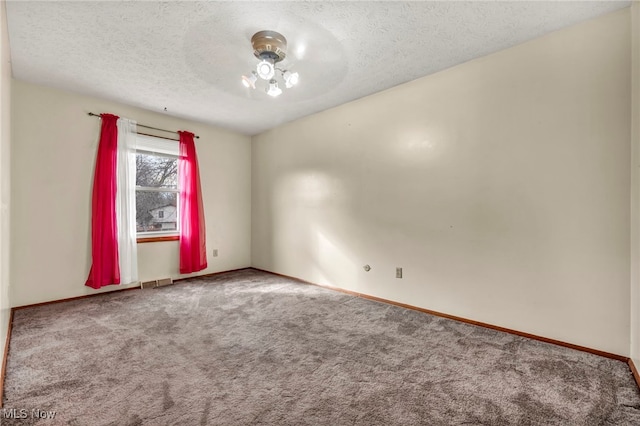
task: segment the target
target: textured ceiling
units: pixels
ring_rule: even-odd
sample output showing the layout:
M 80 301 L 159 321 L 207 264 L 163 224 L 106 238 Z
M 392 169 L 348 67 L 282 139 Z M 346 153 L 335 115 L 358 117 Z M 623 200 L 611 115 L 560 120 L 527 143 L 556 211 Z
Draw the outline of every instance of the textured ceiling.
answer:
M 514 45 L 566 26 L 628 6 L 631 2 L 601 1 L 425 2 L 285 2 L 97 1 L 6 1 L 14 78 L 111 99 L 155 111 L 167 110 L 168 114 L 204 122 L 251 135 L 290 121 L 394 86 Z M 255 67 L 250 40 L 253 33 L 265 29 L 280 31 L 289 41 L 289 54 L 283 65 L 300 73 L 300 84 L 271 99 L 262 89 L 253 91 L 242 86 L 239 77 Z

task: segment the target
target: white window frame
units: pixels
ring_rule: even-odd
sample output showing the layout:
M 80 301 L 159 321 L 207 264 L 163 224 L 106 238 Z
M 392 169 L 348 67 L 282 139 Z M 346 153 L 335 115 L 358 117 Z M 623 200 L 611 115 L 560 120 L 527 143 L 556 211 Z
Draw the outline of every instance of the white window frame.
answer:
M 177 141 L 145 135 L 138 134 L 136 139 L 136 154 L 138 153 L 160 157 L 174 158 L 179 159 L 179 142 Z M 135 189 L 137 198 L 138 191 L 159 192 L 173 192 L 177 194 L 176 199 L 176 231 L 145 231 L 136 233 L 137 238 L 172 237 L 177 237 L 180 233 L 180 209 L 179 182 L 177 180 L 176 189 L 168 188 L 146 187 L 136 185 Z

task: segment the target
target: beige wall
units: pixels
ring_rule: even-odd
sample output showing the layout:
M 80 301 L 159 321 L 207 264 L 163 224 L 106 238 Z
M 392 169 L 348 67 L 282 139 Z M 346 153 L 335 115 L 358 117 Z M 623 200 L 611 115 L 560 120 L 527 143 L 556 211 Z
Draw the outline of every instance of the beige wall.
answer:
M 96 291 L 84 286 L 90 266 L 90 198 L 100 121 L 86 115 L 90 111 L 95 113 L 108 112 L 136 120 L 140 123 L 161 128 L 190 130 L 201 136 L 196 141 L 200 168 L 207 229 L 208 267 L 201 274 L 250 266 L 250 195 L 251 155 L 250 138 L 204 125 L 99 99 L 30 84 L 14 80 L 12 99 L 12 246 L 12 302 L 14 306 L 95 293 Z M 170 276 L 178 277 L 178 242 L 138 244 L 140 280 L 148 280 Z M 102 291 L 116 290 L 121 286 L 107 286 Z M 219 257 L 212 257 L 213 248 L 219 249 Z
M 631 278 L 630 301 L 631 314 L 630 321 L 631 330 L 630 335 L 630 355 L 636 366 L 640 367 L 640 4 L 636 0 L 631 7 L 632 31 L 632 117 L 632 128 L 631 191 Z
M 256 267 L 514 329 L 628 356 L 629 352 L 630 319 L 630 106 L 631 76 L 630 13 L 626 9 L 277 128 L 252 138 L 252 263 Z M 404 267 L 404 279 L 394 279 L 395 266 Z M 367 263 L 373 268 L 368 274 L 361 267 Z
M 10 53 L 5 10 L 5 1 L 1 0 L 0 5 L 0 90 L 0 348 L 4 349 L 11 306 L 9 286 L 9 260 L 10 236 L 9 232 L 10 194 L 10 118 L 11 75 Z

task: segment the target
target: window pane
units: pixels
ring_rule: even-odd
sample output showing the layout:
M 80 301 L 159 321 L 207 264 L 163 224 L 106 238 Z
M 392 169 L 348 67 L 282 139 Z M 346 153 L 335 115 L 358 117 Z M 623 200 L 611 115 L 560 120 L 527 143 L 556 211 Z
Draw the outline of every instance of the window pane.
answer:
M 162 192 L 138 190 L 136 193 L 136 212 L 137 232 L 156 232 L 177 231 L 177 193 L 173 192 Z
M 173 189 L 177 189 L 177 158 L 166 157 L 137 152 L 136 157 L 136 186 L 163 188 Z

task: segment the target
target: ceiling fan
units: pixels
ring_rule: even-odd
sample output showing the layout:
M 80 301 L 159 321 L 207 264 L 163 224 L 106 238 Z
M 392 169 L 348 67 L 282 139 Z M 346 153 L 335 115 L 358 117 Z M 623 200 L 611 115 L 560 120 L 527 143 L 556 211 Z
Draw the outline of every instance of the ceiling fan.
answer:
M 284 82 L 286 88 L 291 88 L 299 82 L 299 73 L 276 67 L 276 65 L 286 58 L 287 42 L 285 37 L 276 31 L 264 30 L 256 33 L 252 36 L 251 41 L 254 55 L 259 61 L 255 70 L 248 74 L 242 76 L 242 82 L 245 87 L 255 89 L 258 78 L 267 81 L 268 85 L 265 91 L 269 96 L 276 97 L 283 93 L 276 78 L 278 75 Z

